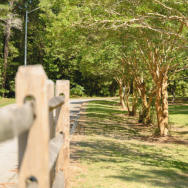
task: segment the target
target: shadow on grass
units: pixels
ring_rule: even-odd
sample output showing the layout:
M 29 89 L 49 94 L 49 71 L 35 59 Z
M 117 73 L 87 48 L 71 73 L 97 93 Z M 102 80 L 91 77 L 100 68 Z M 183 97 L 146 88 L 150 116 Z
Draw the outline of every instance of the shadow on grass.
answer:
M 180 132 L 179 133 L 179 134 L 184 135 L 184 134 L 188 134 L 188 131 L 182 131 Z M 188 124 L 187 123 L 187 125 L 188 125 Z
M 173 169 L 156 170 L 152 170 L 150 171 L 150 175 L 140 174 L 137 171 L 137 169 L 135 169 L 129 168 L 131 169 L 126 169 L 131 171 L 135 170 L 134 175 L 129 175 L 113 176 L 109 176 L 109 178 L 113 178 L 120 179 L 126 181 L 133 182 L 137 181 L 140 183 L 146 183 L 155 186 L 159 187 L 178 188 L 186 188 L 187 180 L 187 176 L 176 173 Z M 164 180 L 165 178 L 165 182 L 161 181 L 161 176 Z
M 171 115 L 178 114 L 188 114 L 188 106 L 179 105 L 175 105 L 173 106 L 169 106 L 169 112 Z
M 183 173 L 188 173 L 188 163 L 174 158 L 170 156 L 163 154 L 163 151 L 156 151 L 155 146 L 141 146 L 138 144 L 126 144 L 126 142 L 123 144 L 118 142 L 114 142 L 114 140 L 101 140 L 93 139 L 88 142 L 82 142 L 76 143 L 82 147 L 79 153 L 83 161 L 87 161 L 87 164 L 96 164 L 96 166 L 102 162 L 102 164 L 106 163 L 107 166 L 104 165 L 100 168 L 108 168 L 111 170 L 118 169 L 118 173 L 115 175 L 107 175 L 106 178 L 113 178 L 120 179 L 125 181 L 143 183 L 149 182 L 152 185 L 164 187 L 169 187 L 174 188 L 181 187 L 183 188 L 188 183 L 186 175 L 183 175 Z
M 70 143 L 73 145 L 79 145 L 79 149 L 74 151 L 70 156 L 79 156 L 83 162 L 92 165 L 94 164 L 96 169 L 108 169 L 114 172 L 105 174 L 105 181 L 112 178 L 127 182 L 136 183 L 144 187 L 153 187 L 155 186 L 160 187 L 183 188 L 187 187 L 188 182 L 187 178 L 188 168 L 188 163 L 185 157 L 186 156 L 187 148 L 178 148 L 177 145 L 162 145 L 158 147 L 153 144 L 150 145 L 141 138 L 146 136 L 138 134 L 144 128 L 140 126 L 135 127 L 133 119 L 135 119 L 126 117 L 125 112 L 118 110 L 119 107 L 111 107 L 117 102 L 109 101 L 93 101 L 88 105 L 87 114 L 88 119 L 81 124 L 83 128 L 83 135 L 88 135 L 87 140 Z M 174 142 L 172 143 L 185 144 L 179 142 Z M 124 115 L 120 116 L 118 115 L 125 113 Z M 187 110 L 187 107 L 182 109 Z
M 129 136 L 130 138 L 144 141 L 153 142 L 159 141 L 159 138 L 153 137 L 152 134 L 154 133 L 152 127 L 144 126 L 140 124 L 134 125 L 138 122 L 135 119 L 135 117 L 131 117 L 127 115 L 127 111 L 121 111 L 122 107 L 114 107 L 114 105 L 118 103 L 112 101 L 92 101 L 88 106 L 87 112 L 87 116 L 92 118 L 93 122 L 88 122 L 86 123 L 91 125 L 86 129 L 86 130 L 88 134 L 95 134 L 99 135 L 103 134 L 104 136 L 113 137 L 115 134 L 117 138 L 122 139 L 119 137 L 125 136 L 125 137 Z M 186 145 L 188 144 L 187 140 L 174 139 L 173 137 L 168 137 L 168 138 L 162 141 L 159 142 L 164 143 L 169 143 Z M 146 130 L 146 128 L 149 134 L 149 135 L 140 134 L 141 131 Z M 182 108 L 187 109 L 185 106 Z M 117 136 L 119 132 L 120 136 Z
M 121 123 L 125 122 L 125 119 L 133 119 L 125 116 L 129 113 L 126 111 L 119 110 L 123 108 L 122 107 L 112 106 L 118 103 L 114 102 L 115 101 L 91 101 L 89 105 L 88 104 L 87 114 L 90 118 L 91 117 L 99 119 L 102 119 L 107 121 L 108 120 L 112 121 L 112 120 L 116 122 Z M 131 124 L 132 122 L 130 121 L 129 123 Z M 120 115 L 122 116 L 118 116 L 118 114 Z

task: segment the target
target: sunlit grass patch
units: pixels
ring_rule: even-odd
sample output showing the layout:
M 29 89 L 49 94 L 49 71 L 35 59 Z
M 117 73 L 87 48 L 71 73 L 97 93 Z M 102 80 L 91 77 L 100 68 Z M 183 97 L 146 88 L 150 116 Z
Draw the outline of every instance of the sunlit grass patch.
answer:
M 186 154 L 188 149 L 185 147 L 179 149 L 178 146 L 169 144 L 168 147 L 163 147 L 162 145 L 156 146 L 155 144 L 143 143 L 136 140 L 121 140 L 99 136 L 94 137 L 92 136 L 80 143 L 81 154 L 81 158 L 80 160 L 83 165 L 88 168 L 86 177 L 87 181 L 80 187 L 122 187 L 153 187 L 186 187 L 187 181 L 187 177 L 186 175 L 188 172 L 187 162 L 188 158 Z
M 176 124 L 183 125 L 188 125 L 188 105 L 169 105 L 169 113 L 170 121 Z
M 175 104 L 173 105 L 169 105 L 169 118 L 170 126 L 172 134 L 177 136 L 178 137 L 182 139 L 188 139 L 188 106 L 187 104 L 183 104 L 179 105 Z

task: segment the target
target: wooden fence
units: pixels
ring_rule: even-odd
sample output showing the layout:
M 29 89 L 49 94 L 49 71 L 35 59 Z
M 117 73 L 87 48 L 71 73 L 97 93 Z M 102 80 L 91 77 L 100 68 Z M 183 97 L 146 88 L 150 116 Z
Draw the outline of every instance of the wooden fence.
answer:
M 69 147 L 69 134 L 70 130 L 69 109 L 69 81 L 56 80 L 55 97 L 54 96 L 54 83 L 50 80 L 48 80 L 46 74 L 41 65 L 23 67 L 23 66 L 19 67 L 16 77 L 16 101 L 17 107 L 13 110 L 6 108 L 0 112 L 0 142 L 18 136 L 19 140 L 19 171 L 18 188 L 25 188 L 27 187 L 32 188 L 51 188 L 49 187 L 57 188 L 62 187 L 69 188 L 69 160 L 70 156 Z M 53 110 L 56 109 L 56 126 L 54 126 Z M 32 101 L 26 101 L 26 97 L 31 97 L 35 99 Z M 64 97 L 60 95 L 64 93 Z

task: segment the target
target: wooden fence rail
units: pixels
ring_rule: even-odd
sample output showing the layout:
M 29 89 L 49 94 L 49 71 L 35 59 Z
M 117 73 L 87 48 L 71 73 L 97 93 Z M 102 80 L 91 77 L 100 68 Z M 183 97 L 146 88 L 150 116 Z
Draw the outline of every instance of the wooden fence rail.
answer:
M 69 149 L 69 133 L 70 129 L 69 110 L 69 94 L 70 90 L 68 81 L 56 80 L 55 97 L 54 96 L 54 83 L 50 80 L 48 80 L 46 74 L 41 65 L 34 65 L 25 67 L 23 66 L 19 67 L 16 77 L 16 100 L 17 108 L 13 110 L 7 109 L 2 110 L 0 116 L 0 142 L 18 136 L 19 140 L 19 179 L 18 187 L 21 188 L 51 188 L 49 187 L 58 188 L 69 188 L 69 160 L 70 156 Z M 54 126 L 53 110 L 56 109 L 56 125 Z M 34 101 L 24 101 L 28 96 L 34 98 Z M 65 96 L 61 96 L 62 93 Z

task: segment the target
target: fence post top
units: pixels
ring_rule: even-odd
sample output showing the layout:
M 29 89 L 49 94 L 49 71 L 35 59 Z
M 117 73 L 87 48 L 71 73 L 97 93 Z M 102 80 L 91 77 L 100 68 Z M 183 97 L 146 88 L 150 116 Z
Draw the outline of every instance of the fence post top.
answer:
M 47 82 L 48 84 L 53 83 L 55 83 L 50 79 L 48 79 Z
M 26 74 L 30 74 L 41 75 L 41 74 L 45 75 L 46 79 L 47 77 L 47 76 L 42 65 L 36 64 L 38 65 L 34 65 L 20 66 L 18 69 L 17 75 L 19 72 L 25 72 Z

